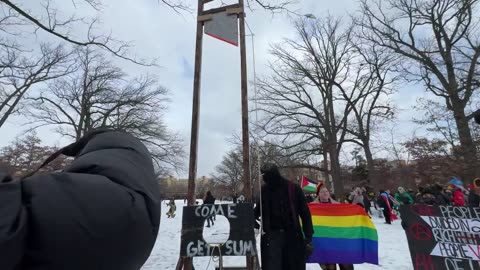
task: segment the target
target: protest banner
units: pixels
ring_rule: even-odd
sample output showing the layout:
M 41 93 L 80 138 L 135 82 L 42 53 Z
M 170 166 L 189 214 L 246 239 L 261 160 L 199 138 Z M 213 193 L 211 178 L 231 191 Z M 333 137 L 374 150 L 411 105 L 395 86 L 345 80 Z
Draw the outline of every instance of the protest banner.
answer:
M 243 203 L 241 204 L 208 204 L 193 206 L 184 206 L 183 211 L 181 245 L 180 255 L 184 257 L 197 257 L 214 255 L 215 249 L 205 242 L 202 235 L 206 218 L 213 214 L 217 215 L 221 215 L 227 218 L 230 224 L 230 232 L 229 237 L 225 244 L 220 247 L 221 254 L 225 256 L 252 256 L 256 255 L 256 245 L 254 231 L 253 205 L 250 203 Z
M 402 220 L 402 225 L 406 233 L 414 270 L 434 270 L 438 269 L 457 270 L 480 270 L 480 208 L 445 206 L 433 206 L 414 204 L 416 205 L 403 205 L 400 209 Z

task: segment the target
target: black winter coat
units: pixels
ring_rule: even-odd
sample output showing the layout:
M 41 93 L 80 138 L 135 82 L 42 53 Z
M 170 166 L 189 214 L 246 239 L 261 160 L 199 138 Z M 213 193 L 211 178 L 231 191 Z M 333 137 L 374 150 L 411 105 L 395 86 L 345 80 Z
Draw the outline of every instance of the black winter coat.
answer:
M 266 185 L 262 188 L 262 213 L 263 229 L 267 237 L 270 232 L 277 230 L 285 230 L 287 238 L 286 246 L 288 247 L 288 255 L 284 258 L 274 258 L 284 260 L 285 269 L 300 270 L 305 269 L 305 241 L 311 242 L 313 234 L 313 229 L 311 215 L 302 190 L 299 186 L 279 177 L 274 184 Z M 255 209 L 255 216 L 258 220 L 260 216 L 260 205 L 258 202 Z M 303 226 L 303 235 L 299 220 L 300 216 Z M 262 262 L 266 259 L 262 254 Z
M 468 197 L 468 206 L 471 207 L 479 207 L 480 205 L 480 196 L 477 194 L 472 190 L 471 190 Z
M 207 195 L 203 203 L 204 204 L 215 204 L 215 197 L 214 199 L 213 195 L 207 196 L 209 195 Z
M 157 236 L 160 218 L 159 190 L 149 152 L 141 142 L 130 135 L 120 132 L 106 132 L 95 136 L 87 143 L 73 162 L 63 172 L 35 175 L 26 179 L 13 181 L 6 176 L 0 177 L 0 270 L 138 270 L 149 256 Z

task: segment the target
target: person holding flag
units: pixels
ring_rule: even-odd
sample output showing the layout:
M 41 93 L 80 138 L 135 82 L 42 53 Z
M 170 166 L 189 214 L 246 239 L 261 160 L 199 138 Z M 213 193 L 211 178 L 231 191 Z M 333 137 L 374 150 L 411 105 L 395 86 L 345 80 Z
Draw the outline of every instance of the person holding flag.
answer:
M 331 193 L 323 183 L 324 182 L 321 182 L 317 185 L 316 190 L 316 198 L 313 202 L 313 203 L 324 204 L 338 204 L 340 203 L 331 198 Z M 320 264 L 321 269 L 324 270 L 337 270 L 336 265 L 338 264 Z M 339 266 L 340 270 L 353 270 L 354 268 L 353 264 L 339 264 Z
M 385 223 L 390 225 L 393 220 L 397 219 L 396 215 L 393 213 L 393 209 L 392 207 L 394 202 L 392 200 L 391 195 L 387 192 L 383 190 L 380 190 L 380 195 L 378 199 L 378 204 L 382 209 L 383 207 L 383 212 L 385 219 Z
M 309 205 L 314 231 L 312 241 L 314 248 L 312 255 L 308 259 L 307 263 L 313 263 L 320 264 L 321 270 L 336 270 L 338 265 L 341 270 L 354 270 L 354 264 L 372 263 L 378 266 L 378 235 L 375 226 L 369 217 L 364 208 L 356 204 L 342 204 L 337 202 L 331 198 L 331 194 L 324 184 L 320 183 L 316 188 L 317 199 Z

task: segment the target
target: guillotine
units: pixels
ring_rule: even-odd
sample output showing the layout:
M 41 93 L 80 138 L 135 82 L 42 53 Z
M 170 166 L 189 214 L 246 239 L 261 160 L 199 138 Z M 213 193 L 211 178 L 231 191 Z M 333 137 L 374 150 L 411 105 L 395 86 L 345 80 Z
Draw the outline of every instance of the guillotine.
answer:
M 243 181 L 244 183 L 243 194 L 247 202 L 252 202 L 252 193 L 249 162 L 250 162 L 249 145 L 248 106 L 247 73 L 245 35 L 245 23 L 244 0 L 238 0 L 238 3 L 219 7 L 207 10 L 204 10 L 204 5 L 214 0 L 198 0 L 196 39 L 194 74 L 192 117 L 189 168 L 188 189 L 188 206 L 195 206 L 195 182 L 197 171 L 197 161 L 198 143 L 200 99 L 202 56 L 203 40 L 204 33 L 231 44 L 240 47 L 241 82 L 242 134 L 243 162 Z M 192 270 L 192 258 L 181 256 L 177 264 L 177 269 Z M 253 270 L 257 256 L 247 255 L 246 260 L 247 270 Z

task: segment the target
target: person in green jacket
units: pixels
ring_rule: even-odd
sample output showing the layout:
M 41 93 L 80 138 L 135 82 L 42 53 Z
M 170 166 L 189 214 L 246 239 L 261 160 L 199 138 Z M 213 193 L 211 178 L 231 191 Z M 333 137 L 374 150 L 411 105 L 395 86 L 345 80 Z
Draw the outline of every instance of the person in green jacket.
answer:
M 396 201 L 398 201 L 401 205 L 406 204 L 413 204 L 414 202 L 414 201 L 410 194 L 402 187 L 398 187 L 398 191 L 395 195 L 394 197 Z

